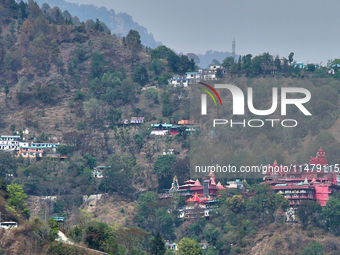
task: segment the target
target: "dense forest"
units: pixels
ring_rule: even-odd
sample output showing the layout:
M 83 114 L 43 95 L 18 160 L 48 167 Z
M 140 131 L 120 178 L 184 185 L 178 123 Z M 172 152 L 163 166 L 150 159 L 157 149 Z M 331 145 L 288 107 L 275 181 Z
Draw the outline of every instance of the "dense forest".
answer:
M 222 64 L 228 73 L 218 70 L 219 83 L 232 83 L 244 90 L 249 86 L 254 88 L 254 104 L 264 110 L 271 103 L 271 87 L 304 87 L 311 91 L 312 99 L 306 107 L 313 113 L 312 118 L 304 118 L 297 109 L 288 109 L 290 117 L 298 120 L 299 124 L 295 129 L 276 128 L 254 129 L 215 130 L 211 139 L 211 130 L 202 129 L 196 136 L 190 137 L 182 132 L 175 136 L 151 136 L 150 123 L 173 123 L 190 119 L 190 98 L 195 93 L 193 87 L 178 87 L 168 84 L 168 78 L 199 70 L 194 61 L 162 45 L 154 49 L 142 45 L 139 33 L 133 29 L 124 37 L 114 34 L 99 19 L 79 23 L 66 11 L 44 4 L 41 8 L 33 1 L 0 0 L 0 135 L 19 134 L 24 141 L 59 142 L 58 153 L 65 156 L 65 160 L 46 158 L 26 159 L 0 150 L 0 203 L 1 221 L 18 221 L 20 227 L 9 236 L 0 230 L 1 245 L 0 254 L 25 254 L 28 248 L 31 254 L 86 254 L 80 247 L 54 242 L 60 227 L 50 216 L 66 217 L 64 233 L 75 243 L 111 254 L 172 254 L 170 250 L 165 251 L 165 240 L 178 243 L 179 254 L 257 254 L 327 254 L 337 254 L 339 249 L 340 197 L 334 195 L 324 208 L 313 202 L 300 205 L 297 214 L 301 224 L 286 225 L 284 213 L 289 204 L 281 195 L 274 195 L 268 186 L 258 184 L 261 180 L 245 179 L 246 190 L 227 190 L 220 193 L 217 211 L 209 218 L 179 219 L 177 210 L 185 204 L 185 198 L 175 195 L 167 201 L 159 199 L 157 193 L 170 188 L 173 176 L 177 176 L 180 184 L 191 178 L 189 169 L 190 159 L 197 151 L 197 136 L 208 137 L 210 142 L 220 141 L 216 149 L 222 159 L 233 165 L 272 164 L 275 159 L 281 164 L 308 163 L 309 157 L 314 155 L 320 146 L 325 150 L 329 164 L 337 163 L 340 150 L 338 123 L 340 82 L 339 78 L 338 59 L 332 60 L 327 67 L 310 64 L 304 68 L 294 65 L 294 52 L 283 58 L 264 53 L 254 57 L 250 54 L 237 59 L 228 56 Z M 89 212 L 83 205 L 83 195 L 105 193 L 106 199 L 133 203 L 132 213 L 121 205 L 111 208 L 122 220 L 118 222 L 100 220 L 98 214 Z M 34 203 L 28 204 L 27 197 L 57 196 L 57 199 L 34 211 Z M 138 125 L 123 125 L 124 120 L 143 115 L 146 123 Z M 107 166 L 104 171 L 105 178 L 99 179 L 92 176 L 93 168 L 98 165 Z M 163 155 L 162 151 L 173 147 L 179 155 Z M 219 112 L 230 117 L 232 112 L 227 107 Z M 219 181 L 225 184 L 230 179 L 221 177 Z M 205 243 L 210 244 L 206 250 L 200 247 Z

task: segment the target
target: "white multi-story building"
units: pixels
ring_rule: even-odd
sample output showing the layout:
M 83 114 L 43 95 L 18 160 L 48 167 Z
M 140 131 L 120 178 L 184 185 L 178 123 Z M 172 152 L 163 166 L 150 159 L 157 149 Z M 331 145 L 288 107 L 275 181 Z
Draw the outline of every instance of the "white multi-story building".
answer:
M 43 157 L 46 149 L 48 152 L 46 156 L 48 156 L 54 158 L 61 158 L 60 154 L 56 154 L 56 150 L 59 146 L 59 142 L 58 144 L 48 143 L 35 143 L 23 142 L 19 142 L 17 156 L 21 156 L 25 158 L 32 158 Z
M 186 78 L 190 80 L 189 84 L 190 83 L 196 83 L 201 81 L 202 77 L 202 73 L 200 72 L 186 72 Z
M 197 72 L 186 72 L 186 75 L 183 77 L 174 77 L 168 80 L 169 84 L 173 85 L 174 87 L 178 87 L 182 86 L 183 87 L 187 87 L 192 84 L 201 82 L 203 80 L 216 80 L 218 79 L 216 75 L 216 74 L 219 68 L 221 70 L 222 74 L 226 74 L 226 69 L 225 69 L 219 65 L 212 65 L 207 69 L 200 69 L 199 68 Z
M 175 87 L 179 87 L 183 86 L 184 87 L 188 87 L 190 80 L 188 78 L 178 77 L 174 77 L 170 79 L 169 82 L 171 84 Z
M 19 142 L 21 138 L 22 137 L 18 136 L 12 135 L 14 136 L 1 135 L 0 138 L 0 150 L 10 151 L 14 151 L 14 150 L 18 149 L 19 143 Z

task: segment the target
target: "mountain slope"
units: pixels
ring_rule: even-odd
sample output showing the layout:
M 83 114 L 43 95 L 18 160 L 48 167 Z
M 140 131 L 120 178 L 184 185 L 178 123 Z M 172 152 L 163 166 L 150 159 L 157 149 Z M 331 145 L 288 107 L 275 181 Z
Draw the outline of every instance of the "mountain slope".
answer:
M 126 36 L 131 29 L 138 31 L 141 37 L 142 44 L 151 48 L 155 48 L 161 44 L 160 42 L 156 42 L 152 34 L 148 32 L 146 28 L 133 21 L 132 17 L 126 13 L 117 13 L 112 9 L 108 10 L 104 7 L 99 8 L 93 5 L 81 5 L 67 2 L 63 0 L 37 0 L 36 2 L 41 6 L 44 2 L 52 6 L 57 6 L 63 11 L 67 10 L 72 16 L 77 16 L 81 21 L 85 21 L 89 19 L 95 20 L 98 18 L 108 26 L 112 33 L 119 34 Z

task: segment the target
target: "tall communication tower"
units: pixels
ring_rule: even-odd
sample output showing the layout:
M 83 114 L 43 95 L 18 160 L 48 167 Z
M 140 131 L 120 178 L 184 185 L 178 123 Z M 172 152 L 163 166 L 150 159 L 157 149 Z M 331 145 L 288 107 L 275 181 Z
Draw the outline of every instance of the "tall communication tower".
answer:
M 235 39 L 233 39 L 232 46 L 232 55 L 235 61 L 235 55 L 236 57 L 235 52 L 235 47 L 236 47 L 235 43 Z

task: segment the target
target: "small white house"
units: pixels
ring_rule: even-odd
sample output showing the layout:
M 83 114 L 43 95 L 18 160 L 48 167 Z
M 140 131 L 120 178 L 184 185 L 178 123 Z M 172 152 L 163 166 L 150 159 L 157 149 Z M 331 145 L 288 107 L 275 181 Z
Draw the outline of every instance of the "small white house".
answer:
M 174 77 L 169 80 L 169 83 L 175 87 L 179 87 L 183 86 L 184 87 L 188 87 L 190 82 L 190 79 L 185 78 L 181 77 Z
M 163 149 L 163 155 L 176 155 L 180 153 L 178 152 L 173 149 Z
M 186 78 L 190 80 L 190 83 L 195 82 L 200 82 L 200 81 L 202 78 L 202 73 L 200 72 L 186 72 Z
M 163 136 L 170 134 L 169 133 L 169 131 L 167 130 L 155 130 L 151 131 L 150 135 Z
M 101 170 L 96 170 L 92 171 L 92 177 L 101 179 L 102 177 L 103 179 L 103 174 Z
M 18 149 L 20 138 L 20 136 L 13 136 L 1 135 L 0 138 L 0 150 L 10 151 L 14 151 L 14 150 Z
M 144 123 L 144 117 L 131 117 L 131 119 L 130 123 L 133 124 L 139 124 Z
M 178 245 L 175 243 L 171 243 L 168 241 L 166 241 L 165 245 L 167 249 L 174 251 L 178 251 Z
M 209 66 L 209 69 L 212 70 L 216 71 L 218 69 L 222 69 L 222 66 L 220 65 L 213 65 L 213 64 Z

